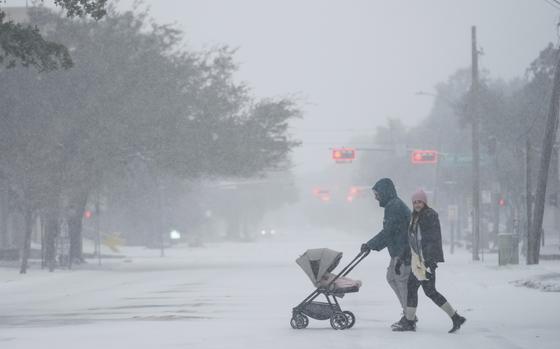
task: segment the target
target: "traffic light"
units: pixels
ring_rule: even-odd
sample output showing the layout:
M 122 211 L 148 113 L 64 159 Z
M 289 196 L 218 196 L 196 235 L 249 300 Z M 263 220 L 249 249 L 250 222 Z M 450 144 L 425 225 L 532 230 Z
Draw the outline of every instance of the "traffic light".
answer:
M 434 150 L 414 150 L 411 154 L 411 163 L 414 164 L 436 164 L 438 161 L 438 152 Z
M 84 213 L 84 218 L 89 219 L 91 218 L 93 214 L 92 211 L 88 210 L 87 209 Z
M 498 201 L 498 205 L 501 207 L 505 207 L 506 205 L 506 200 L 504 198 L 500 198 Z
M 331 198 L 330 190 L 326 189 L 323 189 L 317 188 L 313 190 L 313 194 L 323 202 L 329 202 Z
M 356 197 L 360 192 L 360 190 L 358 187 L 352 186 L 354 187 L 350 187 L 350 188 L 347 195 L 347 202 L 351 203 Z
M 350 162 L 354 160 L 355 158 L 355 149 L 351 148 L 336 148 L 332 150 L 332 158 L 337 162 Z

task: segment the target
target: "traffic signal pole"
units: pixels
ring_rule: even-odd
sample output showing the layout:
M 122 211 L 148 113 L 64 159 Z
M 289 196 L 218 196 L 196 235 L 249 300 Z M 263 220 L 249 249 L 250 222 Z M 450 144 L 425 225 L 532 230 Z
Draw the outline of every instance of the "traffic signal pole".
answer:
M 472 257 L 474 261 L 480 260 L 479 254 L 480 244 L 480 162 L 479 139 L 479 115 L 478 100 L 479 90 L 478 53 L 476 37 L 476 26 L 472 26 L 471 30 L 472 40 L 472 75 L 471 98 L 472 140 L 472 155 L 473 159 L 472 164 L 472 172 L 473 193 L 472 198 L 473 204 L 472 227 L 473 237 L 472 246 Z

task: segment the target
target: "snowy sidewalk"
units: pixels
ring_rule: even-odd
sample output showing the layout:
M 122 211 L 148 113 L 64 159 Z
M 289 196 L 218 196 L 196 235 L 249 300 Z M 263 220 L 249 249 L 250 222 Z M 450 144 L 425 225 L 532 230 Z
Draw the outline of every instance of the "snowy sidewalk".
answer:
M 290 239 L 286 237 L 255 243 L 223 243 L 195 249 L 180 247 L 167 251 L 168 257 L 158 258 L 158 251 L 131 248 L 125 251 L 130 260 L 108 260 L 100 269 L 93 261 L 83 270 L 47 272 L 35 270 L 21 277 L 14 269 L 0 269 L 0 349 L 59 348 L 287 348 L 444 348 L 557 348 L 560 342 L 558 319 L 560 312 L 560 293 L 515 286 L 514 282 L 560 272 L 560 262 L 546 261 L 537 266 L 520 266 L 496 267 L 496 256 L 487 256 L 485 264 L 475 264 L 470 261 L 470 254 L 460 250 L 454 255 L 446 255 L 447 262 L 438 269 L 438 288 L 468 321 L 456 335 L 447 334 L 451 321 L 420 292 L 418 330 L 414 333 L 395 333 L 390 331 L 389 325 L 400 317 L 397 302 L 385 280 L 387 252 L 373 253 L 352 273 L 352 277 L 363 281 L 364 285 L 359 293 L 347 295 L 341 302 L 343 309 L 353 311 L 358 319 L 355 328 L 343 331 L 332 330 L 328 321 L 311 320 L 308 330 L 292 330 L 289 324 L 291 309 L 313 290 L 306 276 L 293 261 L 308 248 L 325 247 L 344 251 L 341 268 L 355 255 L 364 238 L 339 234 L 312 234 Z

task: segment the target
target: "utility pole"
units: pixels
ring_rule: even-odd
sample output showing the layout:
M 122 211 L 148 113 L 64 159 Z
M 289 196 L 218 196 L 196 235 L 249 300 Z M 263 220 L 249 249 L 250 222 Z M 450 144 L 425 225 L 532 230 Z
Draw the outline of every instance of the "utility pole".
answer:
M 560 87 L 560 54 L 557 53 L 550 108 L 545 129 L 545 135 L 543 141 L 541 161 L 540 163 L 535 198 L 535 203 L 531 228 L 529 231 L 529 248 L 527 256 L 527 264 L 539 264 L 540 244 L 546 194 L 546 189 L 553 148 L 556 138 L 559 119 Z
M 526 152 L 525 150 L 526 156 L 526 209 L 527 231 L 527 235 L 526 240 L 524 244 L 526 251 L 527 257 L 527 261 L 529 260 L 529 256 L 530 242 L 529 232 L 531 228 L 532 223 L 532 200 L 531 177 L 531 159 L 530 157 L 531 145 L 528 134 L 526 141 Z
M 496 137 L 490 138 L 491 146 L 490 144 L 491 149 L 490 152 L 493 156 L 494 167 L 493 174 L 493 181 L 494 181 L 492 190 L 493 190 L 492 196 L 493 214 L 493 226 L 492 237 L 495 242 L 498 243 L 498 236 L 500 232 L 500 217 L 501 209 L 502 205 L 501 200 L 503 200 L 502 191 L 499 174 L 500 170 L 500 166 L 498 154 L 498 143 Z
M 472 42 L 472 75 L 471 98 L 472 146 L 472 164 L 473 204 L 472 255 L 474 261 L 480 260 L 479 254 L 480 244 L 480 161 L 479 138 L 479 110 L 478 106 L 479 92 L 478 51 L 477 47 L 476 26 L 472 26 L 471 30 Z

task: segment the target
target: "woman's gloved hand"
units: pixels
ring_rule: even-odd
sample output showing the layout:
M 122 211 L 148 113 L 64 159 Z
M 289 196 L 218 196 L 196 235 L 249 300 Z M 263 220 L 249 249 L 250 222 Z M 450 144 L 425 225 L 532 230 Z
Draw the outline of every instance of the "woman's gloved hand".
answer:
M 429 281 L 430 280 L 434 277 L 435 270 L 437 267 L 437 263 L 434 262 L 429 260 L 425 260 L 427 261 L 424 261 L 424 265 L 425 265 L 427 269 L 426 272 L 426 277 Z

